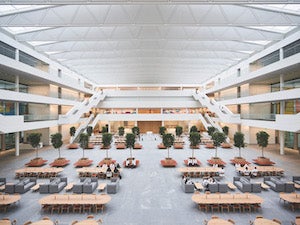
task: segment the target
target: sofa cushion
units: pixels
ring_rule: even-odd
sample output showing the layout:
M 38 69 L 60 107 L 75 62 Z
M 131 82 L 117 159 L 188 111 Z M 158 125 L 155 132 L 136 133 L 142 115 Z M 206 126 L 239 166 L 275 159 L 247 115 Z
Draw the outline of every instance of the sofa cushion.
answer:
M 243 177 L 241 177 L 240 180 L 240 182 L 245 183 L 249 183 L 249 180 L 247 178 Z
M 283 183 L 281 181 L 274 177 L 271 177 L 270 179 L 273 183 L 278 184 Z
M 29 179 L 25 179 L 22 181 L 25 186 L 27 184 L 31 181 Z

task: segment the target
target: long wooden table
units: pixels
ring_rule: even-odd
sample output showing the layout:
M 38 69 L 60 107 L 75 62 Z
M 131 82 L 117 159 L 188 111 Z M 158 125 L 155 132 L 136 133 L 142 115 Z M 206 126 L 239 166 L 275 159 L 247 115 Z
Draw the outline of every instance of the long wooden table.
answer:
M 278 167 L 272 166 L 256 166 L 258 172 L 258 176 L 263 176 L 267 174 L 270 175 L 268 174 L 273 174 L 275 173 L 276 175 L 284 173 L 284 169 Z M 238 172 L 243 175 L 244 171 L 244 167 L 241 167 L 237 169 Z M 251 172 L 254 168 L 254 166 L 248 166 L 248 171 Z
M 279 195 L 280 199 L 284 200 L 284 202 L 293 203 L 300 203 L 300 194 L 294 193 L 280 193 Z
M 84 205 L 88 204 L 93 205 L 104 205 L 108 203 L 111 199 L 111 196 L 104 194 L 97 195 L 93 194 L 66 194 L 62 195 L 58 194 L 53 194 L 47 196 L 40 199 L 39 202 L 42 206 L 45 205 L 72 205 L 70 206 L 77 205 Z
M 214 204 L 223 205 L 221 204 L 228 205 L 226 204 L 237 205 L 246 204 L 255 205 L 259 204 L 259 205 L 263 202 L 262 198 L 256 195 L 247 193 L 239 194 L 201 194 L 197 193 L 192 196 L 192 201 L 193 201 L 200 206 L 201 205 L 216 205 Z
M 226 220 L 219 218 L 214 218 L 210 219 L 207 223 L 207 225 L 232 225 L 232 223 Z
M 85 219 L 87 220 L 83 220 L 76 223 L 76 225 L 97 225 L 101 223 L 93 219 Z
M 2 194 L 4 195 L 0 195 L 0 205 L 9 205 L 19 201 L 21 199 L 21 195 L 17 194 L 12 195 Z
M 40 221 L 33 222 L 29 225 L 54 225 L 54 222 L 50 220 L 38 220 Z
M 0 225 L 11 225 L 11 221 L 10 220 L 2 219 L 0 221 Z
M 185 173 L 189 174 L 190 175 L 192 173 L 200 173 L 200 176 L 213 175 L 220 172 L 221 170 L 221 168 L 213 167 L 183 167 L 178 169 L 179 172 L 184 174 Z
M 23 168 L 16 170 L 15 169 L 15 173 L 16 177 L 32 177 L 30 176 L 37 177 L 42 177 L 46 175 L 51 175 L 56 176 L 63 171 L 63 168 L 49 167 L 41 167 L 43 168 L 37 167 L 25 167 L 27 168 Z
M 278 223 L 272 220 L 264 218 L 258 218 L 256 219 L 255 219 L 253 223 L 255 224 L 253 225 L 278 225 Z

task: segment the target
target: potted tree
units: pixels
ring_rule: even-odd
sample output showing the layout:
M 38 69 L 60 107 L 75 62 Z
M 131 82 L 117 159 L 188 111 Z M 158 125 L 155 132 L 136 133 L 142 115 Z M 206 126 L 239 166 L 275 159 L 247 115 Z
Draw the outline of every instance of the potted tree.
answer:
M 198 132 L 198 130 L 196 126 L 194 124 L 190 129 L 190 133 L 194 132 Z
M 81 149 L 82 147 L 83 153 L 82 158 L 79 159 L 74 165 L 77 167 L 86 167 L 91 165 L 93 161 L 94 160 L 88 160 L 90 159 L 86 158 L 84 152 L 85 154 L 85 149 L 87 149 L 89 140 L 89 137 L 87 133 L 82 133 L 81 132 L 79 141 L 80 145 Z
M 270 159 L 265 157 L 264 154 L 264 147 L 265 149 L 268 145 L 269 134 L 267 132 L 263 131 L 258 131 L 260 132 L 256 133 L 256 137 L 258 145 L 261 147 L 262 151 L 262 156 L 258 157 L 255 161 L 254 159 L 255 163 L 256 163 L 260 165 L 271 165 L 275 164 L 274 162 L 270 161 Z
M 135 126 L 132 128 L 132 133 L 134 134 L 136 139 L 138 138 L 140 141 L 140 132 L 139 127 Z M 142 149 L 143 146 L 139 143 L 135 142 L 134 147 L 132 148 L 137 149 Z
M 98 165 L 101 166 L 104 164 L 110 165 L 110 164 L 115 162 L 115 160 L 113 160 L 108 156 L 108 152 L 111 147 L 112 139 L 112 134 L 110 133 L 105 133 L 102 135 L 103 149 L 107 150 L 106 151 L 106 158 L 105 158 L 101 161 L 100 161 Z
M 167 167 L 175 167 L 177 164 L 177 162 L 171 158 L 170 159 L 169 152 L 169 148 L 173 146 L 174 140 L 174 136 L 170 133 L 168 133 L 163 135 L 163 143 L 166 148 L 167 148 L 168 152 L 168 157 L 164 159 L 166 160 L 161 160 L 161 162 L 162 166 Z
M 126 159 L 126 161 L 124 163 L 125 167 L 129 167 L 134 168 L 137 166 L 139 161 L 135 159 L 132 155 L 132 148 L 134 147 L 135 141 L 135 135 L 132 133 L 127 133 L 126 136 L 126 147 L 130 149 L 130 157 Z
M 244 148 L 245 147 L 244 138 L 244 134 L 241 132 L 236 132 L 234 135 L 234 146 L 238 148 L 239 150 L 239 156 L 233 157 L 235 158 L 230 161 L 234 164 L 238 164 L 242 165 L 249 164 L 249 162 L 248 162 L 242 157 L 241 156 L 241 148 Z
M 216 128 L 212 126 L 209 126 L 207 129 L 208 134 L 211 136 L 213 135 L 213 134 L 216 130 Z
M 43 165 L 48 161 L 46 160 L 42 160 L 44 159 L 38 156 L 38 151 L 40 144 L 42 134 L 40 133 L 30 133 L 28 137 L 28 140 L 31 145 L 36 151 L 36 158 L 32 159 L 29 163 L 26 164 L 26 166 L 38 167 Z
M 78 148 L 78 144 L 73 142 L 75 141 L 74 138 L 76 131 L 76 129 L 73 125 L 72 128 L 71 126 L 69 130 L 70 138 L 70 144 L 68 145 L 68 149 L 76 149 Z
M 90 137 L 92 135 L 93 131 L 93 127 L 91 126 L 87 126 L 86 131 L 87 135 Z M 94 147 L 95 146 L 91 143 L 88 143 L 88 145 L 87 149 L 93 149 Z
M 53 161 L 50 165 L 54 167 L 62 167 L 67 165 L 68 163 L 69 165 L 70 160 L 66 160 L 66 158 L 61 157 L 61 154 L 60 149 L 63 144 L 62 138 L 62 134 L 60 133 L 54 133 L 56 134 L 51 134 L 50 139 L 51 137 L 51 143 L 54 148 L 58 150 L 59 156 L 58 158 Z
M 183 132 L 183 128 L 180 126 L 176 126 L 175 131 L 176 137 L 174 143 L 174 149 L 183 149 L 183 146 L 184 142 L 182 138 L 179 137 L 181 136 Z
M 192 150 L 192 156 L 188 158 L 189 159 L 184 161 L 186 165 L 197 166 L 201 165 L 200 164 L 200 161 L 197 160 L 195 156 L 194 158 L 194 149 L 199 148 L 200 141 L 201 135 L 200 136 L 199 132 L 191 132 L 189 136 L 190 146 L 190 147 Z
M 160 127 L 159 128 L 159 133 L 162 137 L 164 135 L 166 131 L 166 127 L 162 126 Z
M 222 126 L 222 130 L 226 137 L 226 139 L 224 143 L 221 144 L 222 148 L 231 148 L 232 147 L 230 143 L 227 142 L 227 138 L 228 140 L 229 142 L 229 139 L 227 137 L 228 137 L 229 131 L 229 127 L 228 126 L 224 126 L 223 128 Z
M 217 131 L 212 134 L 212 138 L 215 149 L 215 156 L 210 159 L 212 160 L 208 160 L 209 163 L 215 165 L 213 164 L 221 165 L 225 165 L 225 162 L 220 159 L 217 154 L 218 152 L 218 148 L 221 144 L 222 143 L 225 141 L 226 137 L 224 133 L 222 132 Z
M 118 133 L 120 137 L 123 137 L 125 132 L 125 128 L 122 126 L 118 128 Z

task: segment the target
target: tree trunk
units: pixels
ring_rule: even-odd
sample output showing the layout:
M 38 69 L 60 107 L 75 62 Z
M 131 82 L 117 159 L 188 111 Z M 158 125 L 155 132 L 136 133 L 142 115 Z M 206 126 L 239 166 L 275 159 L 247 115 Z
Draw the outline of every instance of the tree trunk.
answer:
M 132 148 L 130 148 L 130 158 L 132 158 Z
M 108 160 L 108 149 L 106 149 L 106 157 Z
M 216 146 L 215 154 L 215 158 L 217 158 L 217 148 Z
M 60 148 L 58 148 L 59 156 L 60 159 L 61 157 Z
M 38 158 L 38 146 L 36 149 L 36 158 Z
M 263 152 L 264 148 L 262 146 L 262 157 L 264 157 L 264 150 Z
M 192 158 L 194 158 L 194 148 L 193 146 L 192 153 Z
M 241 148 L 239 146 L 239 156 L 241 159 Z
M 169 148 L 167 148 L 168 150 L 168 158 L 170 158 L 169 155 Z
M 83 157 L 81 158 L 84 158 L 84 148 L 83 151 Z

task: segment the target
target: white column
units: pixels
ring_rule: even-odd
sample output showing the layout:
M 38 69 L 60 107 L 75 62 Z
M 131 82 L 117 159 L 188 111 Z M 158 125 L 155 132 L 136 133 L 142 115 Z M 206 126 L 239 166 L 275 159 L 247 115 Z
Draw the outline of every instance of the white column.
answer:
M 15 132 L 15 155 L 18 156 L 19 156 L 19 132 Z M 19 92 L 19 76 L 17 75 L 15 79 L 15 91 L 18 92 Z M 19 115 L 19 104 L 17 101 L 15 104 L 15 115 Z
M 279 131 L 279 135 L 280 149 L 280 155 L 284 155 L 284 147 L 285 133 L 284 131 Z
M 280 154 L 283 155 L 284 155 L 284 146 L 285 132 L 283 131 L 279 131 L 279 136 L 280 150 Z M 282 73 L 280 76 L 280 90 L 281 92 L 284 88 L 284 78 Z M 286 102 L 282 101 L 280 103 L 280 114 L 284 114 L 285 108 L 285 103 Z
M 16 49 L 15 59 L 18 61 L 19 61 L 19 49 Z

